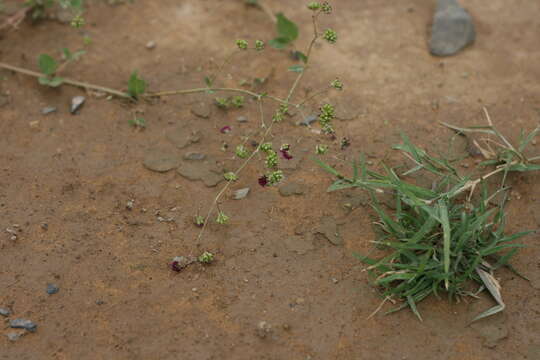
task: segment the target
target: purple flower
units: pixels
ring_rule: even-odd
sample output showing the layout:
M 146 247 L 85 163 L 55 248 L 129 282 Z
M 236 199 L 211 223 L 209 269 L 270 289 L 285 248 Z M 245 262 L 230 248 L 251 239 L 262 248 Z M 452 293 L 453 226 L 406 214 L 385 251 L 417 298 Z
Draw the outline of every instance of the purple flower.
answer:
M 283 158 L 289 160 L 293 158 L 293 156 L 289 154 L 288 150 L 282 149 L 281 148 L 280 152 Z
M 258 179 L 259 186 L 260 185 L 263 187 L 267 186 L 268 182 L 268 179 L 266 175 L 264 175 L 262 176 Z
M 171 270 L 175 271 L 176 272 L 181 272 L 182 270 L 182 268 L 179 262 L 175 260 L 170 263 Z
M 220 129 L 220 132 L 224 134 L 228 133 L 228 132 L 232 131 L 232 128 L 229 126 L 224 126 L 224 127 Z

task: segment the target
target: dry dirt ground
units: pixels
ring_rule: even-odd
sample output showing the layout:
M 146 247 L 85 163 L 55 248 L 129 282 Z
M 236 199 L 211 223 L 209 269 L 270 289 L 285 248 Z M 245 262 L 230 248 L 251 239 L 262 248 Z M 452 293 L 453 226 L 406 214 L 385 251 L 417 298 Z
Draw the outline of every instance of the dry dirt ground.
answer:
M 386 316 L 381 313 L 367 319 L 382 301 L 352 253 L 369 253 L 374 238 L 369 207 L 361 206 L 348 213 L 342 205 L 362 192 L 325 193 L 331 179 L 310 160 L 315 144 L 323 140 L 305 127 L 295 126 L 301 114 L 288 119 L 274 131 L 274 143 L 289 142 L 296 162 L 286 172 L 286 182 L 304 185 L 303 194 L 285 197 L 275 188 L 260 188 L 256 181 L 263 168 L 257 159 L 232 188 L 252 188 L 244 200 L 232 200 L 229 192 L 220 207 L 232 217 L 229 226 L 211 225 L 198 250 L 194 243 L 198 230 L 190 221 L 196 212 L 205 212 L 217 191 L 198 181 L 189 181 L 175 171 L 156 173 L 141 165 L 147 153 L 162 147 L 178 157 L 189 151 L 205 153 L 229 167 L 239 164 L 231 150 L 246 136 L 260 131 L 256 104 L 225 112 L 211 105 L 208 120 L 192 115 L 193 105 L 211 100 L 203 94 L 165 98 L 155 104 L 130 105 L 118 100 L 99 99 L 67 85 L 56 90 L 39 86 L 35 78 L 1 70 L 0 90 L 7 102 L 0 109 L 0 307 L 11 309 L 14 317 L 32 319 L 39 329 L 11 342 L 7 321 L 0 331 L 0 359 L 429 359 L 540 359 L 540 250 L 538 233 L 522 240 L 528 246 L 514 258 L 513 265 L 532 280 L 528 282 L 503 269 L 498 273 L 507 307 L 503 314 L 467 327 L 469 319 L 494 304 L 488 296 L 453 304 L 432 298 L 419 305 L 425 321 L 420 323 L 409 310 Z M 365 151 L 375 167 L 382 158 L 396 165 L 399 157 L 390 150 L 402 130 L 421 146 L 433 150 L 447 145 L 452 133 L 437 124 L 440 120 L 462 125 L 482 124 L 481 108 L 487 106 L 495 123 L 515 140 L 521 128 L 531 130 L 539 122 L 540 102 L 540 2 L 532 0 L 463 0 L 477 22 L 477 43 L 456 56 L 442 59 L 429 56 L 426 43 L 435 1 L 427 0 L 335 0 L 333 16 L 323 18 L 322 25 L 334 27 L 340 35 L 336 46 L 324 44 L 314 49 L 314 66 L 299 89 L 297 100 L 338 76 L 345 82 L 345 91 L 327 96 L 347 120 L 336 121 L 337 134 L 351 138 L 351 146 L 342 151 L 335 140 L 326 159 L 346 171 L 351 158 Z M 88 24 L 81 32 L 55 21 L 21 24 L 18 30 L 1 33 L 0 61 L 36 70 L 38 53 L 59 54 L 59 48 L 81 49 L 85 33 L 93 40 L 80 61 L 68 67 L 63 75 L 122 90 L 134 68 L 148 81 L 151 91 L 199 87 L 204 76 L 232 50 L 236 38 L 272 39 L 274 28 L 265 12 L 244 6 L 242 1 L 194 0 L 136 1 L 111 7 L 106 1 L 92 1 L 85 16 Z M 284 97 L 295 75 L 286 69 L 296 63 L 285 53 L 270 49 L 262 55 L 235 58 L 221 82 L 229 86 L 274 72 L 264 90 Z M 513 195 L 509 205 L 509 231 L 540 228 L 540 173 L 512 176 Z M 267 5 L 283 12 L 300 25 L 299 48 L 310 41 L 310 17 L 302 2 L 272 0 Z M 195 251 L 214 251 L 217 261 L 208 267 L 194 265 L 179 274 L 167 268 L 172 257 Z M 200 141 L 178 151 L 165 137 L 178 125 L 200 133 Z M 335 245 L 316 232 L 324 216 L 334 218 L 343 244 Z M 70 115 L 67 104 L 74 95 L 87 95 L 87 102 L 78 115 Z M 149 124 L 144 132 L 135 130 L 127 123 L 137 109 Z M 61 290 L 52 296 L 44 292 L 47 283 L 55 283 Z M 59 111 L 45 116 L 40 113 L 44 106 L 56 106 Z M 227 135 L 218 131 L 225 124 L 233 128 Z M 4 229 L 18 229 L 16 241 Z M 149 40 L 157 43 L 152 51 L 144 46 Z M 247 123 L 237 123 L 237 116 L 247 116 Z M 257 330 L 263 320 L 268 331 Z M 310 104 L 313 113 L 320 102 Z M 132 211 L 125 206 L 134 199 Z M 231 146 L 222 152 L 223 141 Z M 267 117 L 274 107 L 266 106 Z

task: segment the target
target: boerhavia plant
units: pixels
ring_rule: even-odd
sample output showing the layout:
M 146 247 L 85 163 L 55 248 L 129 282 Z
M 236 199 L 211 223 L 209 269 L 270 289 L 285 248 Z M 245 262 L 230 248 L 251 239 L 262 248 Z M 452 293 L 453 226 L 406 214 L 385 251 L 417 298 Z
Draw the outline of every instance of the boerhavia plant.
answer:
M 508 173 L 540 170 L 540 156 L 526 157 L 523 151 L 540 131 L 540 126 L 520 139 L 518 146 L 514 146 L 493 125 L 486 110 L 488 126 L 462 128 L 447 124 L 443 124 L 461 134 L 476 132 L 497 136 L 497 139 L 487 138 L 475 142 L 486 160 L 479 166 L 495 166 L 494 170 L 475 177 L 468 174 L 461 174 L 453 163 L 445 158 L 432 156 L 426 151 L 414 145 L 403 135 L 403 143 L 395 146 L 413 164 L 412 168 L 400 174 L 395 169 L 382 164 L 384 172 L 380 173 L 367 168 L 363 157 L 353 163 L 353 177 L 347 177 L 318 159 L 320 166 L 337 178 L 327 191 L 333 191 L 351 188 L 360 188 L 369 192 L 377 219 L 375 225 L 380 229 L 378 239 L 374 242 L 386 252 L 379 258 L 357 255 L 360 260 L 366 264 L 374 285 L 379 288 L 384 299 L 377 312 L 385 301 L 402 301 L 401 305 L 387 312 L 389 313 L 408 307 L 422 320 L 417 304 L 430 295 L 440 296 L 444 292 L 451 299 L 458 300 L 465 296 L 475 297 L 478 292 L 487 289 L 498 304 L 475 317 L 472 322 L 505 310 L 500 284 L 492 273 L 499 268 L 505 266 L 515 271 L 508 261 L 523 245 L 513 242 L 532 232 L 526 231 L 506 235 L 506 222 L 505 209 L 508 188 L 506 182 Z M 392 212 L 386 212 L 377 197 L 390 193 L 395 201 Z M 422 171 L 421 177 L 430 179 L 430 186 L 425 186 L 407 181 L 407 176 Z M 488 180 L 500 174 L 499 185 L 489 192 Z M 479 284 L 479 289 L 475 290 L 470 286 L 475 283 Z

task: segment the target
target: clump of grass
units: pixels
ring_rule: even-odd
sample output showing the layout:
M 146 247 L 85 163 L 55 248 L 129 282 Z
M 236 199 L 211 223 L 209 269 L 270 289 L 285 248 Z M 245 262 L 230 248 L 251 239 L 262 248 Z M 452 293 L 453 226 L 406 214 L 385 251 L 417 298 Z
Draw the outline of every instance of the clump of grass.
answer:
M 522 245 L 513 242 L 531 232 L 525 231 L 509 235 L 505 234 L 506 175 L 510 172 L 540 170 L 540 165 L 532 163 L 540 157 L 529 159 L 522 152 L 540 130 L 536 129 L 527 136 L 521 138 L 519 146 L 513 147 L 491 124 L 487 127 L 477 128 L 452 128 L 460 132 L 481 130 L 489 134 L 493 134 L 504 140 L 498 144 L 496 150 L 483 151 L 487 164 L 496 166 L 495 170 L 474 179 L 469 175 L 462 176 L 450 161 L 432 155 L 412 144 L 406 136 L 402 135 L 403 143 L 394 147 L 414 163 L 414 167 L 400 175 L 393 169 L 383 165 L 384 172 L 380 173 L 367 169 L 364 159 L 353 164 L 353 178 L 347 178 L 333 168 L 318 160 L 319 165 L 337 178 L 327 191 L 359 187 L 371 193 L 372 206 L 378 217 L 376 224 L 382 231 L 375 243 L 387 250 L 387 255 L 377 259 L 361 255 L 356 256 L 368 265 L 367 269 L 375 286 L 379 287 L 385 300 L 402 301 L 401 305 L 387 312 L 391 313 L 409 307 L 421 321 L 421 316 L 417 308 L 419 302 L 431 295 L 440 296 L 444 293 L 453 301 L 465 296 L 474 296 L 486 287 L 499 304 L 478 315 L 473 321 L 489 316 L 503 310 L 505 306 L 500 293 L 500 287 L 492 272 L 503 266 L 510 266 L 508 262 Z M 401 178 L 421 170 L 434 180 L 431 187 L 425 187 L 406 181 Z M 396 207 L 393 213 L 385 212 L 376 195 L 388 192 L 394 195 Z M 486 179 L 504 172 L 500 186 L 490 194 Z M 491 201 L 496 195 L 504 198 L 494 206 Z M 472 286 L 476 282 L 481 288 L 475 293 Z M 472 195 L 477 186 L 481 189 L 480 194 Z

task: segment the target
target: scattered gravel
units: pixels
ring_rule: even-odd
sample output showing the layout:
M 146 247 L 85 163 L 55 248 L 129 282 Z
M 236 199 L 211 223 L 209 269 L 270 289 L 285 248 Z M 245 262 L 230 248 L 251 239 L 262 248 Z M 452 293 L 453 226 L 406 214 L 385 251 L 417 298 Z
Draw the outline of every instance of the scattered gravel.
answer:
M 57 285 L 50 283 L 48 284 L 47 285 L 46 290 L 47 294 L 52 295 L 58 293 L 60 289 Z
M 37 329 L 37 324 L 34 323 L 30 320 L 19 318 L 10 321 L 10 327 L 13 328 L 21 328 L 26 330 L 30 332 L 35 332 Z
M 245 188 L 237 190 L 234 193 L 234 199 L 236 200 L 240 200 L 245 198 L 248 194 L 250 190 L 250 188 Z
M 79 110 L 80 110 L 83 105 L 85 102 L 86 98 L 83 96 L 76 96 L 72 98 L 70 110 L 71 113 L 74 114 Z

